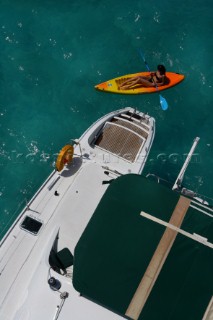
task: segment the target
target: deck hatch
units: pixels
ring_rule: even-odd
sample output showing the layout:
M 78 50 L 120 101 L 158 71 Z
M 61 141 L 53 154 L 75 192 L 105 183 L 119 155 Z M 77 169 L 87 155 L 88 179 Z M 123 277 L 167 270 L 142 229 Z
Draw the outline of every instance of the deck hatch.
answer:
M 20 228 L 34 235 L 37 235 L 39 232 L 42 226 L 42 222 L 38 220 L 31 216 L 26 216 L 20 226 Z

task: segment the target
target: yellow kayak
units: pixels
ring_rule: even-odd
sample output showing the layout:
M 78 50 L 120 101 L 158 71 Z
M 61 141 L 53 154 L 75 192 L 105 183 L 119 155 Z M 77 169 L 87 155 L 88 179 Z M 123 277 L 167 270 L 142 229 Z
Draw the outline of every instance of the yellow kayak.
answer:
M 159 87 L 157 91 L 155 87 L 143 87 L 142 85 L 138 84 L 133 87 L 129 89 L 123 90 L 125 89 L 119 89 L 119 86 L 125 81 L 133 77 L 140 76 L 149 76 L 151 72 L 139 72 L 141 73 L 130 74 L 118 77 L 99 84 L 95 86 L 95 89 L 102 91 L 114 93 L 125 94 L 137 94 L 154 93 L 158 91 L 161 91 L 172 87 L 184 80 L 184 75 L 177 73 L 170 72 L 166 72 L 166 84 L 164 85 Z

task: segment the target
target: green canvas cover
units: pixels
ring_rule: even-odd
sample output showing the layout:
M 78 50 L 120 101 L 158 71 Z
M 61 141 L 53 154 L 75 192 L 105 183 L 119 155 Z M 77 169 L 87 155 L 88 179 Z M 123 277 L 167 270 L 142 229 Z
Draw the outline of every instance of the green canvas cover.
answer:
M 165 221 L 169 221 L 180 196 L 165 187 L 160 185 L 141 176 L 131 174 L 119 177 L 110 185 L 89 222 L 75 249 L 74 256 L 74 265 L 73 284 L 76 290 L 86 297 L 106 307 L 119 314 L 124 315 L 161 238 L 165 230 L 165 227 L 145 218 L 140 216 L 140 212 L 144 211 Z M 212 250 L 182 235 L 178 235 L 176 240 L 140 316 L 140 320 L 169 319 L 185 319 L 200 320 L 206 308 L 212 294 L 213 282 L 212 274 L 213 266 Z M 196 230 L 207 230 L 210 236 L 210 217 L 195 216 L 191 207 L 189 217 L 187 213 L 181 229 L 185 226 L 188 231 L 193 229 L 192 223 L 199 220 L 199 227 L 195 226 Z

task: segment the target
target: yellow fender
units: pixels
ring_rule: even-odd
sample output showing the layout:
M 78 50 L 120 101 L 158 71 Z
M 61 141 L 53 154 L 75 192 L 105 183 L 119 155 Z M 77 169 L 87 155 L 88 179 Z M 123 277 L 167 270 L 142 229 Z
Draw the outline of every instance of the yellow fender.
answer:
M 69 164 L 71 161 L 73 157 L 74 151 L 74 149 L 72 145 L 65 145 L 61 150 L 57 158 L 56 165 L 57 170 L 60 171 L 63 169 L 65 164 Z

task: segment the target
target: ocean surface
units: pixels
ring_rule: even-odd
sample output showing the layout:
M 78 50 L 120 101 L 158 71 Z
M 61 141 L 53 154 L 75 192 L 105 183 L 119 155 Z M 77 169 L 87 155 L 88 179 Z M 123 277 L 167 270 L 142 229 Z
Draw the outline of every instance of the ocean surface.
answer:
M 44 0 L 32 1 L 0 0 L 0 239 L 4 235 L 25 204 L 33 195 L 54 168 L 56 156 L 60 149 L 73 138 L 77 138 L 96 120 L 103 115 L 116 109 L 131 106 L 148 113 L 156 118 L 156 134 L 153 146 L 143 174 L 154 173 L 173 184 L 196 136 L 200 137 L 200 141 L 195 151 L 192 161 L 185 174 L 184 186 L 209 198 L 213 198 L 213 131 L 212 127 L 213 111 L 212 87 L 213 83 L 213 66 L 212 62 L 213 42 L 212 34 L 213 26 L 212 14 L 213 2 L 209 0 L 193 0 L 182 1 L 166 0 L 156 1 L 134 0 L 130 1 L 70 0 L 52 1 Z M 94 85 L 117 76 L 147 70 L 139 54 L 139 49 L 143 50 L 147 61 L 151 69 L 155 71 L 158 64 L 164 64 L 167 70 L 184 74 L 186 78 L 180 85 L 162 92 L 169 105 L 168 111 L 161 111 L 158 93 L 149 95 L 118 95 L 94 91 Z

